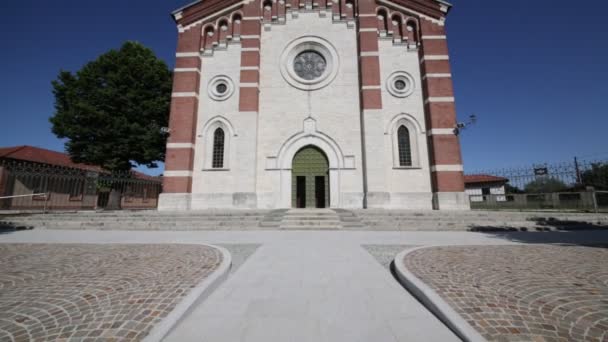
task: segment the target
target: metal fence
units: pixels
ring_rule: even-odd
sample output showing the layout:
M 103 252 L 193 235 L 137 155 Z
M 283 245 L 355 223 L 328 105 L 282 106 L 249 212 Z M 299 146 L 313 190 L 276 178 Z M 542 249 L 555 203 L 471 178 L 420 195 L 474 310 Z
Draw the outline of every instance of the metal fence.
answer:
M 481 209 L 565 209 L 587 211 L 608 211 L 608 161 L 591 161 L 575 159 L 571 162 L 532 165 L 528 167 L 508 168 L 476 172 L 472 174 L 493 176 L 505 178 L 507 183 L 498 181 L 482 191 L 474 192 L 467 186 L 472 208 Z
M 160 178 L 147 176 L 137 172 L 108 172 L 92 168 L 88 169 L 80 169 L 54 166 L 45 164 L 0 160 L 0 210 L 75 210 L 98 209 L 137 209 L 156 208 L 162 185 Z

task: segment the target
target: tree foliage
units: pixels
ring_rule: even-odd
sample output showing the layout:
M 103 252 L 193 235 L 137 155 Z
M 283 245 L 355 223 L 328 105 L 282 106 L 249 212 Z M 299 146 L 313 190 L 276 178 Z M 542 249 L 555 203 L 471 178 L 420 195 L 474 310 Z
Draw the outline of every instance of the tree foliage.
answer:
M 166 135 L 161 132 L 161 128 L 167 126 L 171 96 L 172 76 L 166 64 L 157 58 L 151 50 L 136 42 L 127 42 L 118 50 L 111 50 L 86 65 L 75 74 L 65 71 L 60 72 L 57 79 L 52 84 L 55 97 L 55 115 L 50 118 L 53 133 L 60 138 L 67 138 L 66 149 L 73 161 L 101 166 L 108 170 L 129 170 L 137 164 L 156 168 L 156 162 L 164 160 L 165 153 Z
M 525 186 L 525 193 L 550 193 L 564 191 L 568 189 L 568 186 L 563 182 L 558 179 L 550 177 L 542 176 L 544 177 L 539 177 Z
M 505 183 L 505 190 L 507 194 L 521 194 L 525 192 L 518 187 L 507 183 L 506 185 Z
M 592 186 L 599 190 L 608 190 L 608 163 L 593 163 L 591 169 L 582 172 L 581 177 L 582 181 L 585 186 Z

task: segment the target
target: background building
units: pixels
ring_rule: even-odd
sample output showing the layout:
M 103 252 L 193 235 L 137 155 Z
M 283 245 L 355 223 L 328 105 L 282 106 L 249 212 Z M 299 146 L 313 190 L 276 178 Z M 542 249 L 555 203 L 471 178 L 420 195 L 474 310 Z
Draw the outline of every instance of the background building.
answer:
M 471 202 L 484 202 L 484 196 L 495 195 L 499 195 L 492 198 L 496 201 L 506 201 L 505 193 L 505 186 L 509 181 L 507 178 L 484 174 L 476 174 L 472 175 L 464 175 L 466 193 L 469 197 Z
M 99 167 L 72 162 L 68 154 L 31 146 L 17 146 L 12 147 L 0 148 L 0 197 L 10 197 L 0 199 L 0 209 L 9 210 L 38 210 L 42 209 L 55 210 L 71 210 L 100 209 L 105 207 L 108 203 L 110 193 L 112 189 L 120 191 L 120 208 L 127 209 L 149 209 L 157 207 L 158 197 L 161 190 L 161 177 L 153 177 L 134 171 L 119 174 L 110 172 Z

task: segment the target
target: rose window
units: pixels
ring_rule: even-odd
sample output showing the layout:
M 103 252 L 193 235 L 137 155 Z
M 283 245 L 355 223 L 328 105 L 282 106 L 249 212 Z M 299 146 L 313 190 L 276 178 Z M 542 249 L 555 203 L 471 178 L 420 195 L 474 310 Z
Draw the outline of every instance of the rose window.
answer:
M 316 79 L 322 76 L 326 69 L 327 63 L 324 57 L 319 53 L 315 51 L 309 50 L 302 52 L 295 57 L 293 66 L 296 75 L 303 79 L 308 81 Z

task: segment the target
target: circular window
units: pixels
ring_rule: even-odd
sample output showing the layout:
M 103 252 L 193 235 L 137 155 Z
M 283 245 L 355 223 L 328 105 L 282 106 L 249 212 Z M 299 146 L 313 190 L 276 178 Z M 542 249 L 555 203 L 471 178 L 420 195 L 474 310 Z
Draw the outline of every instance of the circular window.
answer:
M 398 97 L 406 97 L 412 94 L 415 88 L 415 83 L 413 78 L 408 72 L 399 71 L 394 73 L 388 78 L 387 83 L 387 89 L 393 96 Z
M 216 92 L 220 94 L 224 94 L 227 91 L 228 87 L 225 83 L 221 83 L 216 85 Z
M 316 90 L 325 87 L 337 76 L 339 61 L 337 52 L 331 44 L 322 38 L 309 36 L 297 39 L 288 44 L 284 50 L 281 56 L 280 66 L 282 75 L 289 84 L 301 90 Z
M 216 76 L 210 80 L 208 89 L 208 93 L 211 98 L 217 101 L 221 101 L 225 100 L 231 96 L 234 91 L 234 86 L 232 81 L 229 77 L 225 76 Z
M 310 50 L 299 53 L 295 58 L 293 67 L 296 74 L 300 77 L 306 80 L 313 80 L 318 78 L 322 76 L 326 69 L 326 61 L 324 57 L 319 53 L 315 51 Z
M 394 85 L 397 90 L 401 90 L 405 89 L 407 85 L 405 81 L 400 79 L 395 81 Z

